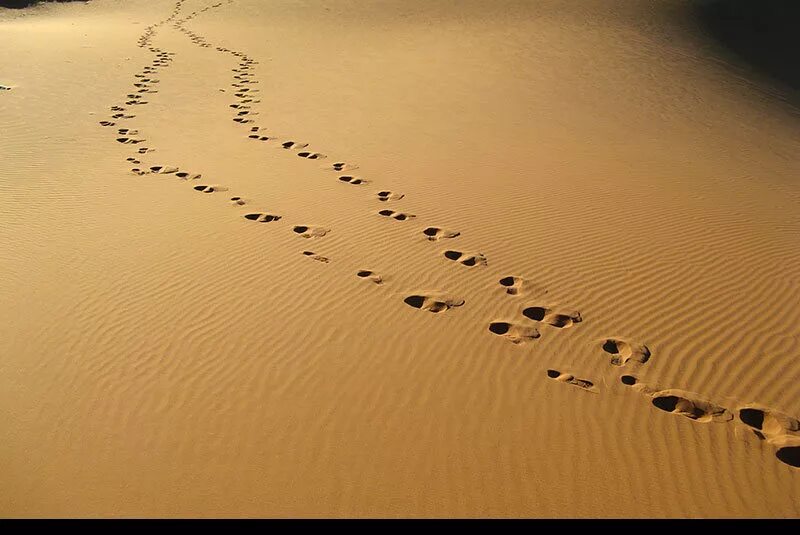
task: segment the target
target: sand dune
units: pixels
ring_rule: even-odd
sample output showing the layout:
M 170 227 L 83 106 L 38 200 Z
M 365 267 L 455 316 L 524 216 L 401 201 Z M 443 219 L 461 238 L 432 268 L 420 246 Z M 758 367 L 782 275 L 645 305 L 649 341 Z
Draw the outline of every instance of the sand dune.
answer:
M 208 0 L 95 1 L 0 12 L 4 41 L 0 178 L 2 210 L 0 398 L 7 441 L 0 454 L 2 516 L 400 516 L 605 517 L 796 516 L 800 510 L 800 382 L 800 241 L 800 137 L 792 93 L 763 84 L 720 53 L 704 32 L 693 2 L 509 1 L 500 3 Z

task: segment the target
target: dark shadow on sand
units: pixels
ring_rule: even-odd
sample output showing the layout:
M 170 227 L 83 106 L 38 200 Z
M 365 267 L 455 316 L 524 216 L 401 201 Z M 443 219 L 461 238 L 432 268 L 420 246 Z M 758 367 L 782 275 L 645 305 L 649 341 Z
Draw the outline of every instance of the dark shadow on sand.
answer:
M 796 105 L 800 104 L 800 23 L 800 0 L 700 0 L 695 8 L 698 19 L 709 35 L 732 54 L 734 61 L 744 62 L 757 72 L 771 81 L 774 88 L 785 94 L 790 102 Z
M 0 0 L 0 7 L 16 9 L 24 8 L 41 2 L 53 2 L 51 1 L 60 2 L 64 2 L 79 1 L 86 2 L 89 0 Z

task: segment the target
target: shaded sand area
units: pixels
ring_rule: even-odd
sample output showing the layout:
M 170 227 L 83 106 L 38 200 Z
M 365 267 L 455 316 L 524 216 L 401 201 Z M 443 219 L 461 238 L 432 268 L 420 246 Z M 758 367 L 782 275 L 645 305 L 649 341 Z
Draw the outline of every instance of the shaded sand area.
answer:
M 800 252 L 799 117 L 789 98 L 722 54 L 687 1 L 393 2 L 97 0 L 0 12 L 2 128 L 0 170 L 0 397 L 2 516 L 798 516 L 800 432 Z

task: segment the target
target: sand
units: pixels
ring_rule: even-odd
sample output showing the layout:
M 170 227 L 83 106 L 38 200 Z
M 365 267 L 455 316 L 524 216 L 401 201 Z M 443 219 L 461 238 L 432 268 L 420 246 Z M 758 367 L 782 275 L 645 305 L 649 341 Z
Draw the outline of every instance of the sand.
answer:
M 76 516 L 321 517 L 797 517 L 799 502 L 800 332 L 800 114 L 790 98 L 729 56 L 704 33 L 687 0 L 386 2 L 291 0 L 97 0 L 0 11 L 0 85 L 0 194 L 0 429 L 0 514 L 4 517 Z

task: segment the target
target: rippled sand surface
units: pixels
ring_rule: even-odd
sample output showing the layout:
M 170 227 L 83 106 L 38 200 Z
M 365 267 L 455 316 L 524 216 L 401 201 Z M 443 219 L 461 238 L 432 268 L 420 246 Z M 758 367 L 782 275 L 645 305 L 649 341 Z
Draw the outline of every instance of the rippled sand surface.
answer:
M 797 516 L 800 511 L 800 183 L 800 114 L 790 101 L 723 55 L 692 16 L 692 1 L 428 1 L 96 0 L 0 11 L 0 119 L 0 401 L 1 516 L 403 516 L 602 517 Z

